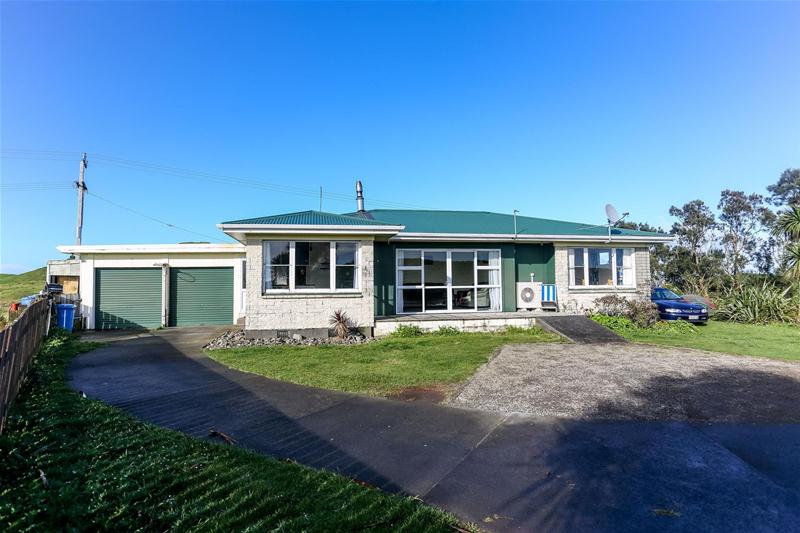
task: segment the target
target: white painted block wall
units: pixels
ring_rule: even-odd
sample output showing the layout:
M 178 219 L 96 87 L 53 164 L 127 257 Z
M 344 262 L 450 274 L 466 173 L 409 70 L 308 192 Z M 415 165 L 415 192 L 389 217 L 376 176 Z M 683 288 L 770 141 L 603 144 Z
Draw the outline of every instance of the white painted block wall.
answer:
M 374 327 L 374 246 L 371 240 L 360 240 L 360 293 L 336 293 L 328 292 L 293 294 L 261 294 L 262 280 L 263 238 L 248 239 L 246 248 L 247 262 L 247 284 L 245 330 L 288 330 L 329 328 L 330 317 L 336 309 L 345 311 L 355 327 Z
M 573 247 L 588 246 L 598 246 L 594 244 L 578 244 L 560 245 L 556 244 L 555 249 L 555 273 L 558 292 L 560 311 L 581 313 L 594 308 L 594 300 L 603 296 L 611 294 L 616 294 L 622 297 L 634 299 L 649 299 L 652 284 L 650 271 L 649 252 L 648 247 L 635 247 L 634 255 L 636 288 L 596 287 L 569 288 L 569 273 L 568 250 Z

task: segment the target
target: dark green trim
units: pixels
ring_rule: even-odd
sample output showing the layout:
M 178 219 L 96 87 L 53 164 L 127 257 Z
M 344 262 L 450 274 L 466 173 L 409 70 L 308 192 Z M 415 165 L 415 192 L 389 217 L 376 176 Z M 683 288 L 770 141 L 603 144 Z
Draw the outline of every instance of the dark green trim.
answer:
M 516 282 L 529 282 L 531 273 L 535 274 L 534 281 L 546 283 L 555 283 L 554 248 L 553 244 L 516 244 Z

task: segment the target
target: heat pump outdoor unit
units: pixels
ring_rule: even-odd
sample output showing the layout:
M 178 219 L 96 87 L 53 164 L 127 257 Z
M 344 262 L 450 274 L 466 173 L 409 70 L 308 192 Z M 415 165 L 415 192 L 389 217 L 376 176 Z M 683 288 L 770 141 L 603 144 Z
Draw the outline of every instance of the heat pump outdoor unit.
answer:
M 516 305 L 517 309 L 529 310 L 539 308 L 541 307 L 541 282 L 516 282 L 517 303 Z

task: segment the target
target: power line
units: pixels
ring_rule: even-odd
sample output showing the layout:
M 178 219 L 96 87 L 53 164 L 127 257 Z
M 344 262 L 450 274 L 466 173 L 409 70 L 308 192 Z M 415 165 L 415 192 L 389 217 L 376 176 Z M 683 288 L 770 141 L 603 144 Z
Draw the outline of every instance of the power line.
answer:
M 318 199 L 320 195 L 318 190 L 273 183 L 264 180 L 188 169 L 160 164 L 128 159 L 107 155 L 91 153 L 92 157 L 98 164 L 130 169 L 214 183 L 239 186 Z M 76 152 L 47 150 L 11 149 L 2 149 L 4 158 L 30 159 L 62 161 L 73 161 L 74 159 L 63 159 L 63 156 L 81 154 Z M 372 198 L 369 203 L 378 207 L 402 209 L 406 208 L 433 209 L 433 207 L 416 204 L 376 199 Z M 323 198 L 331 201 L 349 203 L 353 201 L 352 195 L 348 194 L 325 192 Z
M 171 228 L 179 230 L 209 239 L 219 241 L 219 237 L 214 237 L 178 226 L 146 214 L 108 199 L 96 194 L 96 193 L 90 191 L 86 191 L 86 194 L 90 195 L 118 208 L 135 214 Z
M 129 160 L 111 156 L 92 154 L 98 163 L 153 172 L 180 177 L 227 184 L 232 184 L 241 186 L 314 198 L 319 198 L 318 190 L 272 183 L 257 179 L 199 171 L 133 160 Z M 381 206 L 400 208 L 426 208 L 426 206 L 400 202 L 371 199 L 370 203 Z M 352 195 L 326 192 L 323 197 L 330 200 L 349 203 L 353 201 Z
M 49 190 L 70 189 L 74 187 L 73 183 L 64 180 L 52 181 L 24 181 L 0 184 L 0 189 L 4 191 L 16 191 L 39 190 Z

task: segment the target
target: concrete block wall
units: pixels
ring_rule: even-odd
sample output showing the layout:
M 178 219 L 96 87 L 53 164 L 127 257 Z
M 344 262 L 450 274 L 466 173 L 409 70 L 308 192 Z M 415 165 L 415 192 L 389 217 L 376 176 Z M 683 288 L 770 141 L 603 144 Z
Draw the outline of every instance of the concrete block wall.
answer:
M 329 327 L 329 319 L 333 312 L 340 309 L 346 312 L 355 327 L 371 330 L 374 325 L 374 249 L 372 240 L 360 240 L 360 292 L 338 293 L 327 291 L 288 294 L 262 294 L 263 257 L 262 238 L 248 239 L 246 247 L 247 265 L 247 288 L 245 330 L 249 337 L 274 336 L 277 330 L 286 330 L 310 336 L 324 336 Z
M 616 294 L 622 297 L 634 299 L 649 299 L 652 282 L 651 280 L 649 251 L 647 247 L 635 247 L 634 260 L 636 287 L 632 288 L 602 287 L 585 287 L 569 289 L 569 272 L 568 249 L 575 247 L 597 247 L 597 244 L 565 244 L 555 246 L 555 272 L 560 311 L 582 313 L 593 309 L 595 299 L 611 294 Z M 618 247 L 630 247 L 632 246 L 619 245 Z

